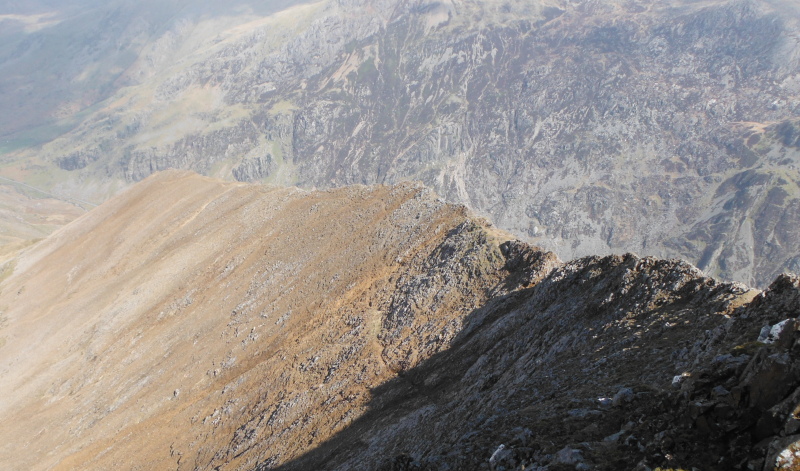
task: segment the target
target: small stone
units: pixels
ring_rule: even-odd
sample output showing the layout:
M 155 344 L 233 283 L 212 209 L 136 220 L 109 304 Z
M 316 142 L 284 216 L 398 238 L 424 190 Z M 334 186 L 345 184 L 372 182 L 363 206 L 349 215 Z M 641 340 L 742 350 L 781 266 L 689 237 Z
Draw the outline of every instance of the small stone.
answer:
M 599 406 L 600 407 L 604 409 L 607 409 L 611 407 L 613 403 L 613 399 L 606 397 L 601 397 L 597 399 Z
M 689 373 L 682 373 L 681 375 L 677 375 L 673 377 L 672 382 L 672 387 L 676 389 L 680 389 L 682 385 L 685 381 L 690 376 Z
M 730 405 L 726 403 L 719 403 L 714 407 L 713 411 L 714 415 L 718 418 L 725 419 L 729 419 L 733 417 L 735 413 L 734 408 Z
M 513 460 L 513 453 L 511 450 L 506 448 L 504 444 L 500 444 L 499 446 L 492 455 L 489 460 L 489 465 L 491 470 L 495 470 L 506 469 L 505 464 L 516 464 L 514 463 L 507 463 Z
M 583 458 L 582 454 L 580 450 L 567 447 L 565 447 L 556 453 L 553 463 L 556 464 L 572 465 L 576 465 L 583 462 Z
M 761 328 L 757 341 L 763 343 L 772 343 L 769 339 L 771 329 L 772 328 L 768 325 Z
M 772 326 L 767 325 L 762 328 L 756 341 L 767 344 L 773 344 L 786 334 L 791 334 L 789 333 L 798 329 L 798 321 L 795 319 L 786 319 Z
M 712 402 L 706 402 L 697 401 L 689 404 L 687 408 L 690 415 L 694 419 L 699 417 L 712 408 L 715 404 Z
M 620 431 L 614 434 L 608 436 L 603 439 L 604 442 L 618 443 L 625 432 L 626 431 Z
M 612 401 L 613 407 L 619 407 L 625 404 L 632 402 L 635 398 L 635 394 L 631 388 L 621 388 L 615 395 Z
M 772 469 L 797 469 L 800 465 L 800 457 L 796 454 L 800 449 L 800 436 L 794 435 L 787 437 L 776 437 L 769 445 L 766 463 Z
M 756 355 L 742 375 L 741 385 L 748 388 L 749 394 L 749 406 L 768 409 L 785 397 L 791 391 L 791 387 L 800 377 L 800 369 L 793 365 L 791 357 L 788 353 L 781 353 L 769 355 L 764 352 Z
M 730 393 L 727 389 L 720 385 L 717 385 L 717 386 L 713 388 L 711 392 L 713 397 L 717 399 L 718 399 L 729 396 L 731 394 Z
M 584 419 L 588 417 L 597 417 L 602 415 L 602 412 L 597 410 L 583 409 L 572 409 L 567 412 L 569 416 L 581 419 Z
M 630 421 L 629 421 L 620 429 L 623 431 L 633 431 L 636 426 L 636 422 Z

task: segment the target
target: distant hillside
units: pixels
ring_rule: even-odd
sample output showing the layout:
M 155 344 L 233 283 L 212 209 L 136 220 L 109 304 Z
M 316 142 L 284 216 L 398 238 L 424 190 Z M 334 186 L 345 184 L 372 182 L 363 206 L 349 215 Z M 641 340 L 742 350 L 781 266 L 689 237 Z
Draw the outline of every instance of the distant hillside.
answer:
M 247 15 L 266 15 L 300 2 L 296 0 L 269 1 L 253 7 L 248 1 L 184 0 L 109 0 L 14 1 L 4 0 L 0 2 L 0 109 L 5 110 L 0 116 L 0 149 L 46 142 L 67 131 L 98 110 L 98 104 L 138 81 L 126 73 L 142 61 L 149 61 L 141 54 L 153 47 L 163 47 L 170 37 L 172 28 L 194 21 L 226 15 L 233 18 L 212 21 L 216 27 L 229 28 L 247 21 Z M 150 67 L 163 65 L 149 62 Z M 9 141 L 4 147 L 2 139 Z
M 182 168 L 225 179 L 323 187 L 420 180 L 452 202 L 462 202 L 505 228 L 564 257 L 627 252 L 689 259 L 710 275 L 764 287 L 782 271 L 800 272 L 800 173 L 800 41 L 800 15 L 796 2 L 741 0 L 665 1 L 482 1 L 329 0 L 302 3 L 208 2 L 111 2 L 49 25 L 45 16 L 35 31 L 19 31 L 25 21 L 2 20 L 18 27 L 0 56 L 0 106 L 8 111 L 0 128 L 4 176 L 25 179 L 80 199 L 99 201 L 158 170 Z
M 553 254 L 519 242 L 460 207 L 444 203 L 419 185 L 361 186 L 315 191 L 221 182 L 186 172 L 171 171 L 152 176 L 21 253 L 0 285 L 0 462 L 8 470 L 111 469 L 209 470 L 326 469 L 436 470 L 457 469 L 755 469 L 797 469 L 798 421 L 793 413 L 800 404 L 800 364 L 798 360 L 800 279 L 780 276 L 765 293 L 713 280 L 684 262 L 627 256 L 589 257 L 564 264 Z

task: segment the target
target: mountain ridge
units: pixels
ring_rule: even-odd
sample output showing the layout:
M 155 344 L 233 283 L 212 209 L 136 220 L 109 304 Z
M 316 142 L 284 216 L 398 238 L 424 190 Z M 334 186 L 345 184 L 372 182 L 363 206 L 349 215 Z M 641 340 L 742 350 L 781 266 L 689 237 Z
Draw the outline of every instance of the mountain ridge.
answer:
M 765 292 L 708 278 L 686 262 L 628 255 L 585 258 L 563 263 L 553 254 L 522 243 L 461 207 L 447 204 L 421 185 L 361 186 L 315 191 L 216 181 L 182 170 L 153 175 L 21 253 L 12 274 L 0 283 L 0 378 L 0 418 L 0 458 L 12 469 L 117 468 L 121 466 L 167 469 L 513 469 L 637 468 L 770 469 L 795 450 L 800 423 L 791 412 L 799 402 L 800 279 L 783 274 Z
M 104 397 L 107 409 L 97 410 L 95 395 L 82 396 L 85 406 L 74 405 L 75 410 L 91 407 L 90 417 L 103 417 L 116 408 L 115 401 L 128 402 L 128 397 L 148 385 L 127 382 L 134 392 L 124 393 L 123 385 L 101 380 L 115 364 L 126 365 L 148 378 L 151 365 L 136 359 L 145 353 L 131 353 L 125 346 L 138 343 L 136 331 L 149 333 L 147 345 L 159 352 L 176 341 L 194 343 L 183 334 L 170 341 L 158 332 L 157 324 L 166 323 L 177 329 L 179 314 L 199 305 L 206 296 L 188 280 L 202 286 L 208 267 L 220 265 L 214 278 L 221 281 L 252 259 L 268 266 L 260 266 L 262 283 L 281 288 L 271 296 L 285 295 L 301 306 L 319 308 L 319 303 L 289 295 L 297 284 L 308 281 L 292 268 L 302 266 L 315 285 L 301 289 L 324 293 L 336 286 L 340 293 L 344 282 L 330 279 L 332 272 L 351 280 L 356 274 L 345 276 L 334 261 L 351 254 L 345 253 L 325 258 L 317 265 L 310 265 L 301 253 L 292 258 L 292 238 L 282 240 L 285 261 L 263 257 L 268 245 L 259 251 L 247 237 L 258 234 L 239 232 L 245 221 L 269 224 L 263 217 L 270 210 L 285 210 L 283 220 L 295 221 L 298 204 L 304 207 L 306 222 L 328 236 L 319 243 L 342 243 L 337 231 L 344 223 L 331 217 L 315 224 L 318 208 L 301 196 L 309 193 L 298 189 L 270 189 L 244 184 L 224 184 L 185 173 L 169 173 L 145 183 L 81 218 L 22 255 L 14 271 L 36 281 L 36 285 L 54 287 L 46 291 L 25 287 L 32 283 L 13 275 L 4 282 L 5 331 L 12 330 L 4 345 L 5 352 L 16 351 L 16 355 L 4 358 L 4 397 L 8 398 L 1 413 L 28 418 L 19 422 L 35 423 L 12 397 L 25 404 L 26 398 L 48 397 L 48 401 L 74 401 L 73 395 L 97 381 L 115 391 Z M 271 325 L 278 331 L 270 335 L 304 337 L 294 326 L 295 334 L 279 333 L 282 325 L 291 326 L 292 308 L 275 315 L 268 311 L 254 312 L 245 300 L 265 292 L 255 280 L 248 280 L 235 290 L 241 298 L 229 306 L 223 320 L 215 317 L 191 324 L 199 332 L 221 322 L 222 335 L 234 338 L 235 351 L 247 351 L 246 345 L 258 337 L 257 332 L 242 333 L 237 325 L 243 316 L 251 323 L 260 320 L 254 327 Z M 393 204 L 400 206 L 404 198 L 411 199 L 409 207 L 421 211 L 413 216 L 434 214 L 443 208 L 446 217 L 464 218 L 464 209 L 446 207 L 423 196 L 419 208 L 412 195 L 422 190 L 401 185 L 395 189 L 399 197 Z M 351 189 L 315 193 L 329 204 L 319 205 L 329 211 L 352 213 L 353 199 L 365 190 Z M 218 355 L 199 371 L 192 370 L 201 383 L 239 365 L 220 351 L 231 339 L 206 354 Z M 392 266 L 402 257 L 407 236 L 420 237 L 420 231 L 437 221 L 427 217 L 411 234 L 384 235 L 377 243 L 387 247 Z M 197 231 L 211 231 L 207 218 L 215 219 L 220 205 L 229 210 L 221 212 L 234 224 L 224 227 L 225 238 L 217 243 L 204 237 L 202 243 L 196 240 Z M 72 371 L 82 365 L 72 379 L 45 386 L 54 369 Z M 63 420 L 78 436 L 99 419 Z M 384 211 L 378 199 L 367 213 L 354 215 L 364 223 Z M 113 236 L 97 246 L 86 241 L 98 236 L 96 228 L 105 228 Z M 18 365 L 36 364 L 43 358 L 63 357 L 54 366 L 38 363 L 38 369 Z M 249 255 L 224 255 L 238 244 L 245 246 Z M 280 237 L 275 228 L 268 227 L 259 237 Z M 205 260 L 191 260 L 210 249 L 210 243 L 216 249 Z M 178 386 L 187 395 L 188 387 L 181 384 L 162 392 L 169 398 Z M 275 196 L 271 208 L 264 208 L 263 194 Z M 388 355 L 395 362 L 404 361 L 405 353 Z M 60 270 L 53 261 L 63 257 L 67 267 Z M 25 374 L 9 375 L 8 368 L 20 368 Z M 15 455 L 14 447 L 6 444 L 6 454 Z M 65 359 L 74 359 L 75 365 L 63 367 Z M 59 311 L 72 315 L 59 321 Z M 154 373 L 161 379 L 164 374 L 161 367 Z M 35 447 L 28 459 L 38 459 Z M 118 348 L 113 356 L 108 354 L 112 346 Z M 72 406 L 61 411 L 69 417 Z M 400 214 L 407 209 L 389 207 Z M 86 303 L 93 303 L 100 308 L 89 309 Z M 141 294 L 153 292 L 168 298 Z M 370 224 L 364 225 L 369 232 L 376 229 Z M 328 196 L 339 193 L 339 202 Z M 123 335 L 127 340 L 118 339 L 111 333 Z M 231 213 L 245 219 L 237 222 Z M 264 303 L 258 297 L 249 302 Z M 218 296 L 223 305 L 227 296 Z M 386 276 L 378 272 L 378 281 Z M 141 305 L 143 296 L 149 303 Z M 340 262 L 341 267 L 353 265 Z

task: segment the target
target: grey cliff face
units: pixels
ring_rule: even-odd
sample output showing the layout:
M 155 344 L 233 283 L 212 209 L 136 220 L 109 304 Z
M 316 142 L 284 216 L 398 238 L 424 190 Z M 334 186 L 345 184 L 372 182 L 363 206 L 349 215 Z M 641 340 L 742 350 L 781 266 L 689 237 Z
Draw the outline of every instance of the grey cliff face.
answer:
M 799 149 L 800 107 L 800 50 L 796 41 L 800 14 L 789 2 L 718 1 L 699 3 L 641 3 L 543 2 L 532 5 L 385 2 L 379 5 L 356 2 L 327 2 L 288 33 L 275 27 L 255 28 L 234 39 L 217 38 L 219 45 L 196 61 L 151 79 L 154 101 L 135 114 L 127 106 L 93 116 L 44 154 L 63 169 L 135 181 L 161 169 L 178 167 L 230 178 L 326 187 L 358 183 L 391 183 L 409 179 L 422 181 L 450 201 L 463 202 L 510 230 L 566 258 L 628 251 L 688 259 L 710 274 L 764 286 L 780 272 L 799 269 L 800 240 L 790 229 L 800 223 Z M 190 116 L 196 124 L 190 133 L 165 127 L 157 117 L 200 91 L 215 90 L 224 106 Z M 177 38 L 188 34 L 177 26 L 169 32 Z

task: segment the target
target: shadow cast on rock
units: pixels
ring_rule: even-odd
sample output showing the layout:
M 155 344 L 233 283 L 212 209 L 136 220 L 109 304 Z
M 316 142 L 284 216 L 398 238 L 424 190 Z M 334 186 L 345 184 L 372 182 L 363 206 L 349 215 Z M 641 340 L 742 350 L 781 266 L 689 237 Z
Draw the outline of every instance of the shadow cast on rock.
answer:
M 762 322 L 772 322 L 770 305 L 781 305 L 779 289 L 769 302 L 770 292 L 741 309 L 731 302 L 745 293 L 739 286 L 710 280 L 686 263 L 628 256 L 592 257 L 565 264 L 531 287 L 494 298 L 465 318 L 464 329 L 449 347 L 374 389 L 368 410 L 331 439 L 277 469 L 283 470 L 330 469 L 431 470 L 460 469 L 515 469 L 547 465 L 552 469 L 608 469 L 695 465 L 708 469 L 741 469 L 751 457 L 766 454 L 753 443 L 756 423 L 770 404 L 751 404 L 745 399 L 730 406 L 722 392 L 745 376 L 745 366 L 758 360 L 736 349 L 756 336 Z M 792 309 L 797 310 L 797 282 L 790 289 Z M 795 374 L 780 377 L 792 383 L 784 392 L 797 389 Z M 675 375 L 684 371 L 690 380 L 676 386 Z M 789 351 L 792 366 L 797 364 L 797 352 Z M 274 469 L 263 462 L 259 470 Z M 708 407 L 693 407 L 700 400 Z

